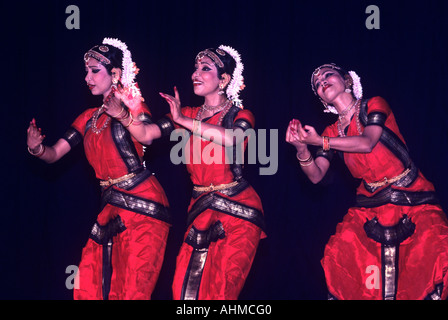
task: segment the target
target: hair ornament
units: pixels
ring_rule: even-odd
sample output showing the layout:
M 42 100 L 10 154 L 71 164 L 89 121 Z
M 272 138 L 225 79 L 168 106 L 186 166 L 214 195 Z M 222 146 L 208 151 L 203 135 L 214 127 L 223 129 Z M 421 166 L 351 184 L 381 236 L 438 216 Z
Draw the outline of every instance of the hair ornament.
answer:
M 236 62 L 236 66 L 232 75 L 231 80 L 227 87 L 226 94 L 229 99 L 234 104 L 238 107 L 243 108 L 242 101 L 239 97 L 239 92 L 244 89 L 245 85 L 244 84 L 244 79 L 242 75 L 243 69 L 244 71 L 244 66 L 241 60 L 240 54 L 233 48 L 225 45 L 222 45 L 217 49 L 218 54 L 219 52 L 218 50 L 222 50 L 229 54 Z
M 220 68 L 224 68 L 224 65 L 222 61 L 214 52 L 209 49 L 207 49 L 198 53 L 195 59 L 196 61 L 200 60 L 205 56 L 209 57 L 213 62 L 216 65 Z M 221 56 L 225 55 L 225 52 L 224 54 L 220 53 L 217 51 Z
M 352 85 L 354 97 L 359 100 L 360 99 L 363 97 L 363 89 L 361 83 L 360 78 L 356 73 L 355 71 L 349 71 L 348 73 L 352 79 L 353 80 L 353 84 Z
M 326 68 L 330 68 L 341 72 L 350 76 L 352 80 L 352 90 L 353 94 L 356 99 L 362 99 L 363 95 L 363 91 L 361 83 L 360 78 L 355 71 L 351 71 L 347 72 L 345 70 L 333 63 L 325 64 L 315 69 L 312 74 L 311 79 L 311 86 L 313 91 L 315 95 L 318 95 L 315 86 L 314 81 L 314 77 L 320 74 L 321 69 Z M 320 99 L 324 106 L 324 112 L 329 113 L 338 114 L 338 113 L 335 107 L 326 103 Z
M 128 50 L 127 45 L 123 42 L 115 38 L 104 38 L 102 43 L 105 44 L 110 45 L 121 50 L 123 55 L 122 65 L 122 69 L 121 82 L 123 85 L 124 89 L 129 91 L 129 94 L 133 97 L 140 97 L 143 101 L 140 90 L 134 80 L 136 75 L 138 74 L 139 70 L 136 65 L 132 60 L 131 52 Z

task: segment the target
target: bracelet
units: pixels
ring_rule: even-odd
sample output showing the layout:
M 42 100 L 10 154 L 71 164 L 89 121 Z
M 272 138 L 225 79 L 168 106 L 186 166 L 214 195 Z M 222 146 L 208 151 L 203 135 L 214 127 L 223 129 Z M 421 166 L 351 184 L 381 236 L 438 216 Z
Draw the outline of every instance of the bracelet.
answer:
M 127 128 L 134 122 L 134 118 L 133 120 L 132 116 L 130 116 L 125 119 L 130 118 L 131 119 L 127 125 L 125 125 L 123 124 L 124 127 Z
M 314 160 L 310 152 L 310 156 L 306 159 L 305 160 L 300 158 L 297 152 L 296 156 L 299 161 L 299 164 L 303 167 L 311 165 L 311 164 Z
M 122 121 L 128 119 L 130 115 L 130 111 L 129 113 L 126 109 L 125 111 L 125 115 L 124 116 L 119 118 L 117 116 L 116 119 L 121 122 Z M 120 113 L 121 115 L 121 112 Z
M 131 111 L 129 114 L 130 118 L 131 116 L 132 122 L 132 123 L 134 126 L 138 126 L 142 124 L 144 122 L 142 121 L 133 119 L 135 118 L 133 117 Z
M 306 162 L 299 162 L 299 163 L 302 167 L 306 167 L 311 165 L 314 161 L 312 157 L 309 162 L 305 163 Z
M 120 118 L 121 114 L 126 111 L 124 107 L 122 107 L 122 109 L 117 115 L 113 116 L 110 116 L 117 119 Z
M 298 152 L 296 155 L 297 159 L 301 162 L 306 162 L 310 161 L 310 160 L 312 156 L 310 152 L 310 156 L 306 159 L 301 159 L 298 154 Z
M 30 150 L 29 145 L 27 148 L 29 153 L 34 156 L 39 157 L 41 157 L 45 151 L 45 146 L 42 144 L 40 144 L 40 148 L 38 152 L 37 153 L 33 153 L 31 149 Z
M 200 127 L 201 122 L 199 120 L 193 119 L 193 124 L 192 133 L 194 134 L 198 134 L 198 132 L 197 132 Z M 200 136 L 200 131 L 199 134 Z
M 330 138 L 328 136 L 324 136 L 322 137 L 323 139 L 323 151 L 329 151 L 330 149 Z

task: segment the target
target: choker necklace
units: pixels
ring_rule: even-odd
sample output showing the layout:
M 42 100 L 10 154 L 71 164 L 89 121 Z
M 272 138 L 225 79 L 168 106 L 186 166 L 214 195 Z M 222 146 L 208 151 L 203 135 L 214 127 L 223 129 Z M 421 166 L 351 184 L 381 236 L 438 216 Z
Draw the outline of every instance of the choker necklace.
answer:
M 204 103 L 202 106 L 202 108 L 206 111 L 214 111 L 219 109 L 225 105 L 228 101 L 229 100 L 225 100 L 224 102 L 216 106 L 209 106 Z
M 217 125 L 221 125 L 221 123 L 224 117 L 227 113 L 230 108 L 232 107 L 232 103 L 228 100 L 227 99 L 224 103 L 214 108 L 221 107 L 223 108 L 218 112 L 222 112 L 218 121 Z M 205 104 L 201 106 L 195 118 L 197 120 L 201 121 L 202 119 L 202 114 L 204 110 L 208 110 L 204 108 Z
M 351 105 L 342 111 L 339 115 L 339 120 L 341 120 L 341 118 L 345 118 L 345 117 L 353 108 L 357 102 L 359 100 L 355 99 L 354 99 Z

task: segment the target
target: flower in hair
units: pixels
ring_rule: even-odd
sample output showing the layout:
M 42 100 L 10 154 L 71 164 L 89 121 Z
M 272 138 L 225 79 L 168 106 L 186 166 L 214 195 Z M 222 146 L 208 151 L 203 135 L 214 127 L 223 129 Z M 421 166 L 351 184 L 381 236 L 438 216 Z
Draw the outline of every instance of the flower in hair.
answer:
M 244 71 L 244 66 L 241 60 L 240 54 L 233 47 L 222 45 L 218 48 L 229 54 L 236 62 L 236 66 L 232 75 L 231 80 L 227 88 L 226 93 L 228 98 L 238 107 L 242 108 L 242 101 L 239 97 L 239 92 L 244 89 L 244 79 L 242 75 L 243 69 Z
M 127 45 L 123 42 L 115 38 L 103 38 L 103 44 L 107 44 L 117 48 L 121 50 L 123 55 L 122 66 L 122 71 L 121 82 L 124 88 L 128 89 L 133 97 L 139 96 L 142 100 L 140 90 L 134 81 L 136 74 L 138 74 L 139 70 L 136 65 L 132 60 L 131 52 L 128 50 Z
M 363 96 L 363 91 L 362 86 L 360 81 L 360 77 L 353 71 L 349 71 L 348 73 L 351 77 L 353 81 L 353 87 L 352 85 L 353 91 L 353 93 L 356 99 L 361 99 Z

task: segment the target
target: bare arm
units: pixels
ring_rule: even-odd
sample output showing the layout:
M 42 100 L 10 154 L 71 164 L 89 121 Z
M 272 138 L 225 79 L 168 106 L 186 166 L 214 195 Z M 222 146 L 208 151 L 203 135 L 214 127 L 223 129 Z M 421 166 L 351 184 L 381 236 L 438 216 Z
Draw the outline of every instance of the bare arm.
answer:
M 358 136 L 342 137 L 334 137 L 330 138 L 330 147 L 333 149 L 345 152 L 362 153 L 370 153 L 380 139 L 383 130 L 381 126 L 377 125 L 370 125 L 365 128 L 362 134 Z M 300 141 L 306 144 L 310 144 L 316 146 L 322 146 L 323 142 L 323 138 L 319 135 L 318 135 L 313 127 L 306 125 L 302 127 L 299 123 L 298 130 L 298 137 Z
M 162 93 L 159 94 L 168 102 L 173 119 L 173 121 L 198 135 L 200 134 L 203 138 L 210 140 L 213 138 L 212 142 L 228 147 L 241 143 L 244 139 L 244 134 L 243 129 L 237 128 L 230 131 L 225 129 L 224 127 L 201 122 L 194 124 L 197 120 L 184 116 L 181 111 L 181 107 L 178 90 L 174 87 L 175 97 Z
M 41 134 L 41 129 L 37 127 L 35 119 L 30 122 L 27 132 L 27 142 L 28 148 L 30 153 L 38 157 L 42 160 L 48 163 L 54 163 L 60 159 L 72 149 L 69 144 L 65 139 L 60 139 L 52 146 L 47 146 L 42 144 L 45 136 Z
M 301 165 L 302 170 L 307 176 L 311 182 L 316 184 L 321 181 L 326 174 L 330 166 L 330 162 L 326 158 L 322 157 L 318 157 L 315 159 L 313 159 L 311 154 L 306 143 L 300 142 L 298 137 L 297 132 L 300 122 L 294 119 L 290 123 L 287 129 L 286 136 L 286 141 L 296 147 L 297 153 L 297 158 Z
M 161 137 L 161 132 L 159 128 L 156 124 L 150 124 L 142 121 L 140 117 L 145 109 L 141 107 L 143 103 L 140 96 L 130 97 L 125 89 L 119 88 L 114 95 L 109 101 L 106 107 L 106 113 L 121 122 L 124 126 L 138 142 L 147 145 L 151 145 L 152 141 Z M 122 106 L 122 102 L 126 105 L 127 109 Z
M 159 128 L 156 124 L 148 124 L 141 122 L 139 125 L 138 120 L 134 120 L 127 128 L 133 137 L 139 142 L 146 145 L 150 145 L 153 141 L 161 137 L 161 132 Z M 130 121 L 132 120 L 127 120 Z
M 300 121 L 294 119 L 290 122 L 286 136 L 286 141 L 295 146 L 297 150 L 297 156 L 304 172 L 313 183 L 317 183 L 321 181 L 327 172 L 329 167 L 330 163 L 326 158 L 320 157 L 313 159 L 307 145 L 323 146 L 323 140 L 322 136 L 318 135 L 313 127 L 306 125 L 302 127 Z M 336 150 L 345 152 L 362 153 L 370 153 L 380 139 L 382 132 L 382 127 L 377 125 L 370 125 L 365 128 L 362 134 L 358 136 L 342 137 L 334 137 L 330 138 L 330 148 Z

